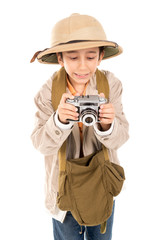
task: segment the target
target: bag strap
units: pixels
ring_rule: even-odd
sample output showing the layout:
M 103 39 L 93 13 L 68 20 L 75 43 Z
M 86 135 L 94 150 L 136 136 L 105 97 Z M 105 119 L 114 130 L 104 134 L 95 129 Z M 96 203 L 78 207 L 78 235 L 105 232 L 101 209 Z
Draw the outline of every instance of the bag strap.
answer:
M 52 105 L 55 111 L 56 111 L 62 96 L 62 94 L 66 92 L 66 72 L 64 68 L 62 67 L 55 75 L 52 82 L 52 93 L 51 97 L 52 101 Z
M 65 172 L 66 168 L 66 141 L 64 141 L 61 147 L 58 152 L 59 164 L 59 172 Z
M 105 160 L 109 160 L 109 157 L 107 148 L 102 144 L 102 148 L 105 159 Z
M 97 87 L 98 93 L 103 93 L 105 94 L 105 98 L 108 99 L 109 102 L 109 86 L 107 78 L 104 73 L 103 73 L 97 69 L 96 72 L 96 77 Z

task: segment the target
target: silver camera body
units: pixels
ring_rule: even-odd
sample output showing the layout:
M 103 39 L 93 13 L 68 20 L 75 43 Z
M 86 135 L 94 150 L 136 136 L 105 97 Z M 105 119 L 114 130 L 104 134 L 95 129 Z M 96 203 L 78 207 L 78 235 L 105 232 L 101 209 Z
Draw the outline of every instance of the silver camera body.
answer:
M 73 104 L 76 108 L 77 107 L 79 115 L 79 119 L 76 121 L 74 122 L 81 122 L 87 126 L 90 126 L 96 123 L 97 122 L 99 122 L 98 117 L 99 119 L 99 109 L 101 104 L 104 104 L 108 102 L 106 98 L 100 97 L 97 95 L 88 95 L 84 96 L 75 96 L 74 99 L 67 99 L 66 102 L 67 103 Z M 66 120 L 73 121 L 75 120 L 68 119 Z

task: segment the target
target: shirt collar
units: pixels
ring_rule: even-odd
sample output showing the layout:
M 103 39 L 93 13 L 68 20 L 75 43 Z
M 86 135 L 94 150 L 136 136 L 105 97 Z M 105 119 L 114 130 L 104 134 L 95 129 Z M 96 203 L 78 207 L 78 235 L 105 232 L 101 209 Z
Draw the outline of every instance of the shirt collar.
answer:
M 66 78 L 67 82 L 67 86 L 72 95 L 75 96 L 76 92 L 76 91 L 73 86 L 70 82 L 68 76 L 68 74 Z M 84 92 L 83 90 L 83 95 L 87 94 L 86 93 L 86 89 L 88 85 L 89 81 L 85 84 Z

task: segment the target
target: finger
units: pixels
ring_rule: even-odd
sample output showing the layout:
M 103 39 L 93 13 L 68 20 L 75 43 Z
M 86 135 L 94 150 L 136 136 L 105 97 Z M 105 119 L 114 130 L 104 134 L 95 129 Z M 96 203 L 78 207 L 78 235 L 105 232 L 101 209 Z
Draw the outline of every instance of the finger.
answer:
M 115 115 L 115 113 L 113 109 L 105 109 L 101 110 L 100 108 L 99 113 L 99 115 L 103 116 L 110 115 Z
M 58 114 L 65 114 L 66 112 L 67 114 L 73 114 L 73 115 L 77 115 L 78 112 L 77 111 L 76 107 L 73 106 L 75 109 L 72 109 L 72 107 L 68 106 L 63 108 L 63 107 L 60 107 L 58 108 Z M 67 107 L 70 107 L 70 108 L 67 108 Z M 68 105 L 68 104 L 67 104 Z M 70 109 L 71 108 L 71 109 Z
M 99 114 L 99 118 L 109 119 L 113 119 L 112 120 L 116 117 L 115 116 L 114 114 Z
M 110 108 L 108 109 L 101 109 L 99 110 L 99 114 L 115 114 L 114 109 Z
M 61 119 L 62 118 L 66 120 L 68 119 L 73 120 L 78 120 L 78 118 L 79 114 L 77 113 L 70 112 L 64 111 L 62 115 L 59 115 Z
M 103 108 L 107 109 L 112 108 L 114 109 L 114 108 L 113 104 L 109 103 L 104 103 L 106 104 L 101 104 L 100 107 L 100 109 L 105 109 Z
M 65 108 L 67 107 L 62 108 L 64 107 L 59 107 L 58 110 L 58 114 L 60 117 L 61 118 L 65 119 L 63 118 L 66 118 L 63 116 L 68 115 L 69 115 L 75 118 L 77 118 L 79 115 L 79 113 L 78 113 L 76 108 L 73 106 L 69 106 L 70 108 L 74 107 L 76 109 L 72 110 L 74 109 Z M 68 103 L 67 105 L 69 105 Z
M 69 119 L 74 120 L 78 120 L 79 113 L 71 111 L 70 110 L 61 108 L 58 113 L 58 116 L 61 122 L 65 122 Z
M 103 118 L 99 118 L 100 123 L 107 124 L 112 124 L 112 123 L 114 119 Z
M 69 93 L 64 93 L 61 98 L 60 103 L 61 105 L 61 103 L 65 103 L 68 98 L 70 99 L 74 99 L 74 96 Z
M 78 121 L 79 117 L 79 114 L 78 114 L 75 116 L 69 114 L 67 115 L 66 113 L 66 120 L 69 120 Z
M 69 103 L 63 103 L 58 106 L 58 110 L 61 109 L 67 109 L 71 111 L 76 112 L 78 111 L 77 107 L 76 107 L 73 105 Z

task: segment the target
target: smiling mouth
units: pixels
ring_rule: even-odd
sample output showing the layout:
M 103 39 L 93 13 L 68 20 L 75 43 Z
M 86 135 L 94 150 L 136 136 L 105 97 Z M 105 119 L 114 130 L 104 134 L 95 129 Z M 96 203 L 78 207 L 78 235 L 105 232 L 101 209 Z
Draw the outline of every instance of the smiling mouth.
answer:
M 88 74 L 90 73 L 85 74 L 81 74 L 75 73 L 76 76 L 80 78 L 84 78 L 90 75 Z

